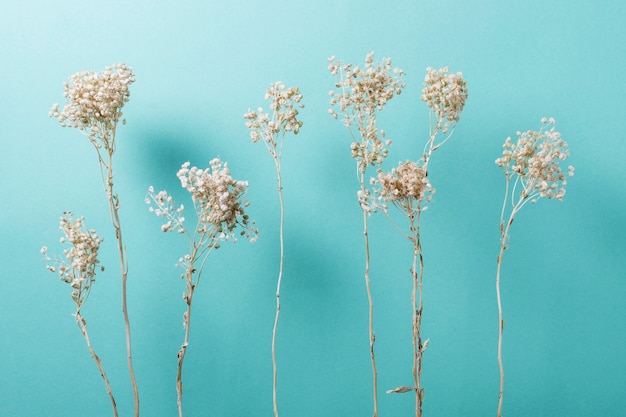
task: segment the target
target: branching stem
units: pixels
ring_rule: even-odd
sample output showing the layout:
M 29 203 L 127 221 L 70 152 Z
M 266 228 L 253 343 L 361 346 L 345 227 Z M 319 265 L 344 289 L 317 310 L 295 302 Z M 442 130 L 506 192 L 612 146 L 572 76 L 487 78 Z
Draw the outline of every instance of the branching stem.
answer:
M 107 153 L 107 160 L 103 159 L 101 152 L 101 147 L 93 141 L 97 151 L 101 169 L 103 174 L 104 189 L 108 200 L 111 219 L 118 245 L 118 249 L 120 261 L 122 294 L 122 310 L 125 327 L 126 346 L 128 367 L 133 391 L 134 401 L 134 413 L 135 417 L 139 417 L 139 397 L 135 374 L 133 368 L 130 323 L 127 306 L 127 283 L 128 265 L 126 249 L 123 243 L 120 219 L 119 216 L 119 199 L 113 190 L 113 170 L 112 159 L 115 149 L 115 131 L 113 131 L 109 141 L 108 133 L 104 134 L 105 149 Z M 106 180 L 104 176 L 106 170 Z

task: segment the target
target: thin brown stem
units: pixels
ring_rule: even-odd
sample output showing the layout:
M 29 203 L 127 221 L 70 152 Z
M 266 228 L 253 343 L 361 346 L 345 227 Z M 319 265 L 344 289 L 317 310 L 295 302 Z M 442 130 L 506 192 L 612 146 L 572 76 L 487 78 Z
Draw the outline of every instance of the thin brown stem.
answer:
M 116 404 L 111 388 L 108 378 L 103 368 L 102 361 L 95 352 L 90 342 L 87 330 L 87 325 L 86 321 L 82 316 L 78 310 L 75 315 L 76 321 L 84 337 L 91 356 L 96 364 L 97 367 L 104 381 L 106 391 L 110 399 L 112 405 L 114 417 L 118 417 L 118 412 Z

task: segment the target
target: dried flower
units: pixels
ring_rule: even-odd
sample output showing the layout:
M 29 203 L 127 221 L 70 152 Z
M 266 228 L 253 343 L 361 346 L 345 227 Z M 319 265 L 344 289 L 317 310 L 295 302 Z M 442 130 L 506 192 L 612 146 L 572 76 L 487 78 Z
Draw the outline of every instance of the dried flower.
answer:
M 59 278 L 73 288 L 72 295 L 78 310 L 86 300 L 89 294 L 92 285 L 95 280 L 96 270 L 99 264 L 98 251 L 103 240 L 94 230 L 85 228 L 83 216 L 73 220 L 72 212 L 65 212 L 60 220 L 60 229 L 64 235 L 60 241 L 69 245 L 63 252 L 65 259 L 54 259 L 49 257 L 47 253 L 47 247 L 42 247 L 41 252 L 47 261 L 52 261 L 52 264 L 47 265 L 47 270 L 58 274 Z
M 561 200 L 566 193 L 567 177 L 574 176 L 574 167 L 569 165 L 567 175 L 559 164 L 570 156 L 567 143 L 561 138 L 561 134 L 555 130 L 555 119 L 542 118 L 541 127 L 538 131 L 517 132 L 517 140 L 514 144 L 509 136 L 504 143 L 502 156 L 495 161 L 497 165 L 503 168 L 508 181 L 516 175 L 522 187 L 520 194 L 521 199 L 531 198 L 533 203 L 539 198 L 544 198 Z
M 468 96 L 467 84 L 463 77 L 461 72 L 454 74 L 448 74 L 448 67 L 444 67 L 438 70 L 429 67 L 426 74 L 421 98 L 434 113 L 437 127 L 442 129 L 442 133 L 446 133 L 452 124 L 458 122 Z
M 48 116 L 57 118 L 63 127 L 73 127 L 79 129 L 93 140 L 98 137 L 102 138 L 101 133 L 113 131 L 122 116 L 121 110 L 125 103 L 129 101 L 130 94 L 129 89 L 130 84 L 134 82 L 134 77 L 132 69 L 124 64 L 116 64 L 110 67 L 106 67 L 103 72 L 83 71 L 70 76 L 70 81 L 65 83 L 64 94 L 66 101 L 65 107 L 61 111 L 58 104 L 54 104 Z
M 510 230 L 516 215 L 528 202 L 535 203 L 541 198 L 562 200 L 567 183 L 567 177 L 574 175 L 574 167 L 569 165 L 567 176 L 561 167 L 560 163 L 569 157 L 568 145 L 561 137 L 560 133 L 555 130 L 555 119 L 543 117 L 539 131 L 517 132 L 518 140 L 514 144 L 510 137 L 506 139 L 503 148 L 502 156 L 494 162 L 504 170 L 506 185 L 500 219 L 500 251 L 497 259 L 496 282 L 496 294 L 499 318 L 498 361 L 500 372 L 500 381 L 499 400 L 497 416 L 502 416 L 504 385 L 504 367 L 502 357 L 503 335 L 504 322 L 500 286 L 502 265 L 504 253 L 509 248 Z M 509 196 L 510 181 L 514 178 L 515 182 Z M 519 193 L 515 192 L 518 184 L 522 187 Z
M 183 188 L 190 192 L 198 218 L 198 231 L 202 233 L 210 231 L 208 239 L 227 240 L 234 237 L 233 230 L 240 225 L 242 229 L 240 235 L 244 235 L 254 242 L 258 232 L 245 210 L 249 203 L 241 200 L 248 186 L 247 181 L 238 181 L 233 179 L 226 163 L 222 162 L 218 157 L 210 161 L 210 168 L 202 169 L 195 167 L 190 167 L 189 161 L 183 164 L 177 174 Z M 179 233 L 185 233 L 185 226 L 184 207 L 181 203 L 177 208 L 172 197 L 166 190 L 155 193 L 154 187 L 150 186 L 145 202 L 157 206 L 148 208 L 157 216 L 165 218 L 165 222 L 161 227 L 162 232 L 166 232 L 175 230 Z
M 302 97 L 298 87 L 293 87 L 287 88 L 282 82 L 278 81 L 268 88 L 265 95 L 265 101 L 270 100 L 270 108 L 273 112 L 272 116 L 259 107 L 256 111 L 249 110 L 243 117 L 247 120 L 246 125 L 250 131 L 251 138 L 255 143 L 262 138 L 271 148 L 275 149 L 277 145 L 276 136 L 280 133 L 292 132 L 297 135 L 304 122 L 298 120 L 298 108 L 302 108 L 305 106 L 301 103 Z
M 354 141 L 351 145 L 351 156 L 359 161 L 359 168 L 362 174 L 369 165 L 381 165 L 388 152 L 387 147 L 391 144 L 391 140 L 385 140 L 385 132 L 378 129 L 376 122 L 376 112 L 382 110 L 389 100 L 401 93 L 405 85 L 402 81 L 403 71 L 392 67 L 391 59 L 385 57 L 379 62 L 374 62 L 374 53 L 370 52 L 366 57 L 364 69 L 352 64 L 344 64 L 333 57 L 329 58 L 329 64 L 328 68 L 332 75 L 339 77 L 339 81 L 335 84 L 335 90 L 330 91 L 330 104 L 334 107 L 338 107 L 343 117 L 344 124 L 348 127 L 357 127 L 360 137 L 357 141 L 353 134 Z M 338 119 L 338 112 L 332 108 L 328 111 L 334 118 Z
M 410 200 L 422 200 L 428 192 L 431 192 L 432 188 L 429 182 L 424 168 L 412 161 L 407 160 L 405 163 L 400 162 L 397 168 L 393 168 L 390 172 L 384 172 L 379 168 L 377 179 L 372 179 L 372 183 L 381 186 L 374 191 L 378 194 L 379 198 L 387 202 L 392 202 Z
M 239 181 L 232 178 L 227 163 L 222 162 L 218 157 L 210 161 L 210 169 L 200 169 L 196 167 L 189 168 L 189 162 L 183 164 L 177 175 L 181 182 L 182 187 L 187 189 L 191 193 L 194 203 L 198 209 L 199 220 L 203 223 L 215 226 L 219 232 L 230 233 L 239 225 L 243 228 L 242 234 L 244 234 L 249 238 L 253 238 L 257 232 L 244 209 L 249 203 L 241 200 L 246 191 L 248 181 Z
M 188 310 L 183 314 L 183 326 L 185 330 L 185 338 L 178 353 L 177 394 L 177 402 L 180 416 L 182 416 L 182 399 L 183 395 L 182 372 L 185 355 L 189 344 L 190 315 L 194 292 L 197 288 L 208 256 L 214 249 L 219 249 L 221 241 L 229 240 L 236 241 L 234 230 L 238 225 L 242 229 L 240 235 L 244 235 L 253 243 L 257 238 L 258 231 L 254 226 L 254 221 L 250 220 L 244 209 L 249 203 L 241 200 L 248 186 L 248 182 L 232 179 L 227 164 L 216 158 L 210 162 L 210 168 L 202 169 L 191 167 L 189 161 L 183 164 L 177 174 L 181 184 L 191 195 L 198 221 L 195 229 L 192 234 L 184 227 L 184 205 L 176 207 L 172 197 L 165 191 L 156 192 L 150 185 L 145 202 L 151 205 L 149 210 L 159 217 L 164 217 L 165 223 L 160 227 L 163 232 L 176 230 L 186 235 L 189 241 L 189 253 L 179 258 L 177 266 L 184 268 L 185 272 L 181 277 L 185 282 L 185 291 L 182 296 Z

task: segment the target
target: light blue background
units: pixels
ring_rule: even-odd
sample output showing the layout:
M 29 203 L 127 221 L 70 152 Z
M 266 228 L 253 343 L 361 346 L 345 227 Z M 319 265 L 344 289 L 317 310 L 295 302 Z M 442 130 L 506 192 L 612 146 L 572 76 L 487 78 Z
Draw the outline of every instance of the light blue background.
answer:
M 132 401 L 125 360 L 116 253 L 93 149 L 84 137 L 46 117 L 51 104 L 62 101 L 62 84 L 72 73 L 122 62 L 133 67 L 137 77 L 124 113 L 129 123 L 119 129 L 114 171 L 130 263 L 129 300 L 135 360 L 143 417 L 176 416 L 176 353 L 182 340 L 183 287 L 174 264 L 186 246 L 176 235 L 163 235 L 143 201 L 148 185 L 171 190 L 179 200 L 186 198 L 174 174 L 184 161 L 203 167 L 216 155 L 229 162 L 234 177 L 250 180 L 250 211 L 262 233 L 257 244 L 240 241 L 213 254 L 197 294 L 185 372 L 186 416 L 272 416 L 270 347 L 278 257 L 278 205 L 273 162 L 261 144 L 251 143 L 241 115 L 262 104 L 264 90 L 276 79 L 300 87 L 307 107 L 301 113 L 305 123 L 299 136 L 287 138 L 283 159 L 286 214 L 286 260 L 278 345 L 280 416 L 371 416 L 372 407 L 360 212 L 355 199 L 357 186 L 346 129 L 327 115 L 328 93 L 334 81 L 325 68 L 331 54 L 349 62 L 362 62 L 367 52 L 389 57 L 406 72 L 407 91 L 390 103 L 378 120 L 394 140 L 386 167 L 420 155 L 427 133 L 427 107 L 418 99 L 426 66 L 449 66 L 467 78 L 470 96 L 453 140 L 434 155 L 428 174 L 439 192 L 422 222 L 426 266 L 423 335 L 431 340 L 424 360 L 425 416 L 494 416 L 498 402 L 497 315 L 494 285 L 503 176 L 495 162 L 505 138 L 518 130 L 537 129 L 542 116 L 553 116 L 570 149 L 576 170 L 564 202 L 544 201 L 524 209 L 516 221 L 503 269 L 506 380 L 505 409 L 506 416 L 623 416 L 626 409 L 626 354 L 625 180 L 624 53 L 626 8 L 622 1 L 469 0 L 411 1 L 177 1 L 48 2 L 27 1 L 6 3 L 0 16 L 1 90 L 0 187 L 5 212 L 0 218 L 0 416 L 111 416 L 101 380 L 71 315 L 73 307 L 67 287 L 46 271 L 38 249 L 45 244 L 58 249 L 58 215 L 68 209 L 82 216 L 105 237 L 102 262 L 106 265 L 83 312 L 89 324 L 92 341 L 109 375 L 122 417 L 131 415 Z M 411 246 L 381 217 L 371 218 L 373 280 L 381 417 L 413 414 L 413 395 L 388 396 L 384 390 L 411 383 L 410 278 Z

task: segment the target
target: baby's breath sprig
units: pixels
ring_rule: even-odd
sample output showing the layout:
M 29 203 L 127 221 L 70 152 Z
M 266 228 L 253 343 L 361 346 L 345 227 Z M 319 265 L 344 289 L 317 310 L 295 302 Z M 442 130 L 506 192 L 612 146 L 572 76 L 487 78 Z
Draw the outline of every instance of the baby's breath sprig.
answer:
M 112 224 L 115 230 L 120 261 L 122 294 L 122 310 L 125 327 L 127 361 L 133 392 L 135 417 L 139 417 L 139 394 L 133 367 L 130 325 L 127 307 L 126 287 L 128 268 L 126 249 L 123 242 L 121 225 L 119 215 L 120 202 L 117 194 L 114 193 L 113 172 L 112 162 L 116 147 L 116 132 L 119 121 L 125 124 L 121 111 L 125 103 L 129 101 L 130 94 L 129 87 L 135 80 L 132 68 L 122 64 L 117 64 L 105 68 L 103 72 L 85 71 L 74 74 L 64 85 L 65 106 L 60 110 L 58 104 L 54 104 L 48 115 L 57 119 L 63 127 L 74 127 L 85 135 L 96 149 L 104 190 L 108 201 Z
M 177 174 L 181 184 L 191 195 L 197 221 L 195 227 L 190 230 L 185 226 L 184 205 L 176 206 L 172 196 L 166 191 L 155 192 L 154 188 L 150 185 L 145 202 L 150 206 L 148 210 L 165 221 L 160 227 L 163 232 L 176 232 L 187 236 L 190 252 L 179 259 L 177 266 L 183 267 L 184 271 L 181 277 L 185 282 L 185 291 L 182 297 L 187 307 L 183 317 L 183 326 L 185 330 L 184 340 L 178 353 L 178 366 L 176 384 L 179 417 L 183 417 L 182 399 L 183 391 L 182 374 L 184 358 L 189 342 L 191 311 L 193 296 L 198 285 L 208 256 L 214 249 L 218 249 L 221 243 L 227 241 L 237 242 L 237 236 L 244 236 L 252 242 L 256 241 L 258 232 L 245 210 L 249 203 L 243 199 L 248 186 L 247 182 L 233 179 L 226 163 L 215 157 L 210 163 L 210 167 L 205 169 L 190 166 L 189 161 L 183 164 Z
M 567 143 L 561 138 L 561 134 L 555 130 L 555 120 L 551 118 L 542 118 L 540 130 L 536 131 L 517 132 L 517 141 L 513 142 L 510 137 L 505 140 L 501 157 L 494 162 L 505 171 L 505 190 L 500 222 L 500 251 L 497 260 L 496 283 L 496 289 L 499 318 L 498 360 L 500 372 L 500 381 L 499 400 L 497 416 L 501 417 L 502 413 L 504 385 L 504 371 L 502 359 L 502 343 L 504 323 L 500 287 L 501 269 L 504 252 L 509 247 L 510 233 L 510 228 L 518 212 L 529 202 L 534 203 L 543 198 L 561 201 L 565 194 L 567 183 L 567 178 L 574 175 L 574 167 L 569 165 L 566 172 L 560 165 L 570 156 Z M 511 183 L 514 179 L 514 183 L 511 189 Z
M 265 99 L 270 101 L 271 116 L 259 107 L 256 112 L 249 110 L 244 116 L 251 138 L 254 143 L 262 140 L 273 159 L 276 167 L 280 212 L 279 236 L 280 246 L 280 255 L 276 294 L 276 310 L 272 336 L 273 388 L 273 408 L 274 416 L 278 417 L 277 388 L 277 365 L 276 352 L 277 332 L 281 306 L 280 295 L 284 264 L 284 217 L 285 213 L 283 197 L 283 191 L 281 171 L 281 160 L 284 137 L 289 132 L 298 133 L 303 124 L 298 118 L 299 114 L 298 109 L 305 106 L 301 103 L 302 97 L 298 87 L 287 88 L 282 82 L 278 81 L 268 88 L 265 95 Z
M 46 245 L 40 250 L 46 261 L 51 262 L 46 267 L 50 272 L 58 274 L 59 279 L 72 287 L 71 296 L 75 304 L 76 309 L 74 315 L 76 322 L 84 337 L 89 351 L 105 383 L 105 389 L 111 401 L 114 417 L 118 417 L 118 411 L 108 378 L 101 361 L 91 344 L 87 329 L 87 323 L 81 313 L 81 309 L 88 298 L 95 280 L 97 270 L 104 271 L 104 267 L 99 265 L 98 253 L 103 240 L 96 231 L 85 226 L 83 217 L 73 218 L 72 212 L 64 212 L 60 219 L 60 230 L 64 233 L 59 242 L 70 246 L 62 252 L 64 257 L 50 257 Z
M 405 161 L 389 172 L 384 172 L 379 169 L 377 178 L 373 178 L 371 182 L 377 186 L 374 191 L 381 203 L 382 209 L 390 221 L 413 246 L 413 262 L 411 270 L 413 285 L 411 297 L 412 305 L 413 365 L 412 369 L 413 381 L 413 386 L 402 386 L 387 391 L 388 394 L 414 392 L 416 397 L 416 416 L 421 417 L 424 394 L 424 390 L 421 385 L 422 361 L 423 355 L 430 340 L 422 342 L 421 333 L 421 327 L 423 307 L 423 294 L 422 289 L 424 266 L 422 251 L 420 230 L 421 224 L 421 213 L 427 208 L 422 205 L 431 199 L 434 191 L 428 179 L 426 171 L 421 164 L 411 161 Z M 391 218 L 388 214 L 388 203 L 392 203 L 402 215 L 409 219 L 409 234 L 405 233 Z
M 365 249 L 365 270 L 364 274 L 369 306 L 369 342 L 373 381 L 373 417 L 378 416 L 378 404 L 377 371 L 374 347 L 375 339 L 373 324 L 374 311 L 369 272 L 370 257 L 369 250 L 368 218 L 371 213 L 377 210 L 378 206 L 365 182 L 365 174 L 368 167 L 382 164 L 387 155 L 391 140 L 386 138 L 385 131 L 378 128 L 376 116 L 394 96 L 401 94 L 405 85 L 402 79 L 404 71 L 393 67 L 391 58 L 384 58 L 380 61 L 374 61 L 374 52 L 366 54 L 364 67 L 362 68 L 355 64 L 345 64 L 333 57 L 329 58 L 328 69 L 332 75 L 339 78 L 330 92 L 330 105 L 329 114 L 336 119 L 340 118 L 349 130 L 352 139 L 351 148 L 351 157 L 355 159 L 360 188 L 357 194 L 363 217 L 363 229 Z
M 429 207 L 425 204 L 430 202 L 435 191 L 428 178 L 428 165 L 433 152 L 450 139 L 462 112 L 468 95 L 466 82 L 461 73 L 448 74 L 449 68 L 445 67 L 438 70 L 427 68 L 421 99 L 427 104 L 430 110 L 430 132 L 422 156 L 417 162 L 407 161 L 388 172 L 377 169 L 378 176 L 371 179 L 371 183 L 376 186 L 374 193 L 377 197 L 377 205 L 401 234 L 413 244 L 413 264 L 411 271 L 413 281 L 412 300 L 413 366 L 412 368 L 413 386 L 401 386 L 386 392 L 389 393 L 399 393 L 414 392 L 416 397 L 415 406 L 417 417 L 421 417 L 424 397 L 424 390 L 421 385 L 422 361 L 429 339 L 422 342 L 421 329 L 423 310 L 423 287 L 424 265 L 420 231 L 421 215 Z M 404 217 L 409 219 L 409 233 L 404 232 L 388 214 L 388 203 L 392 203 Z M 443 139 L 439 139 L 439 135 L 444 135 Z

